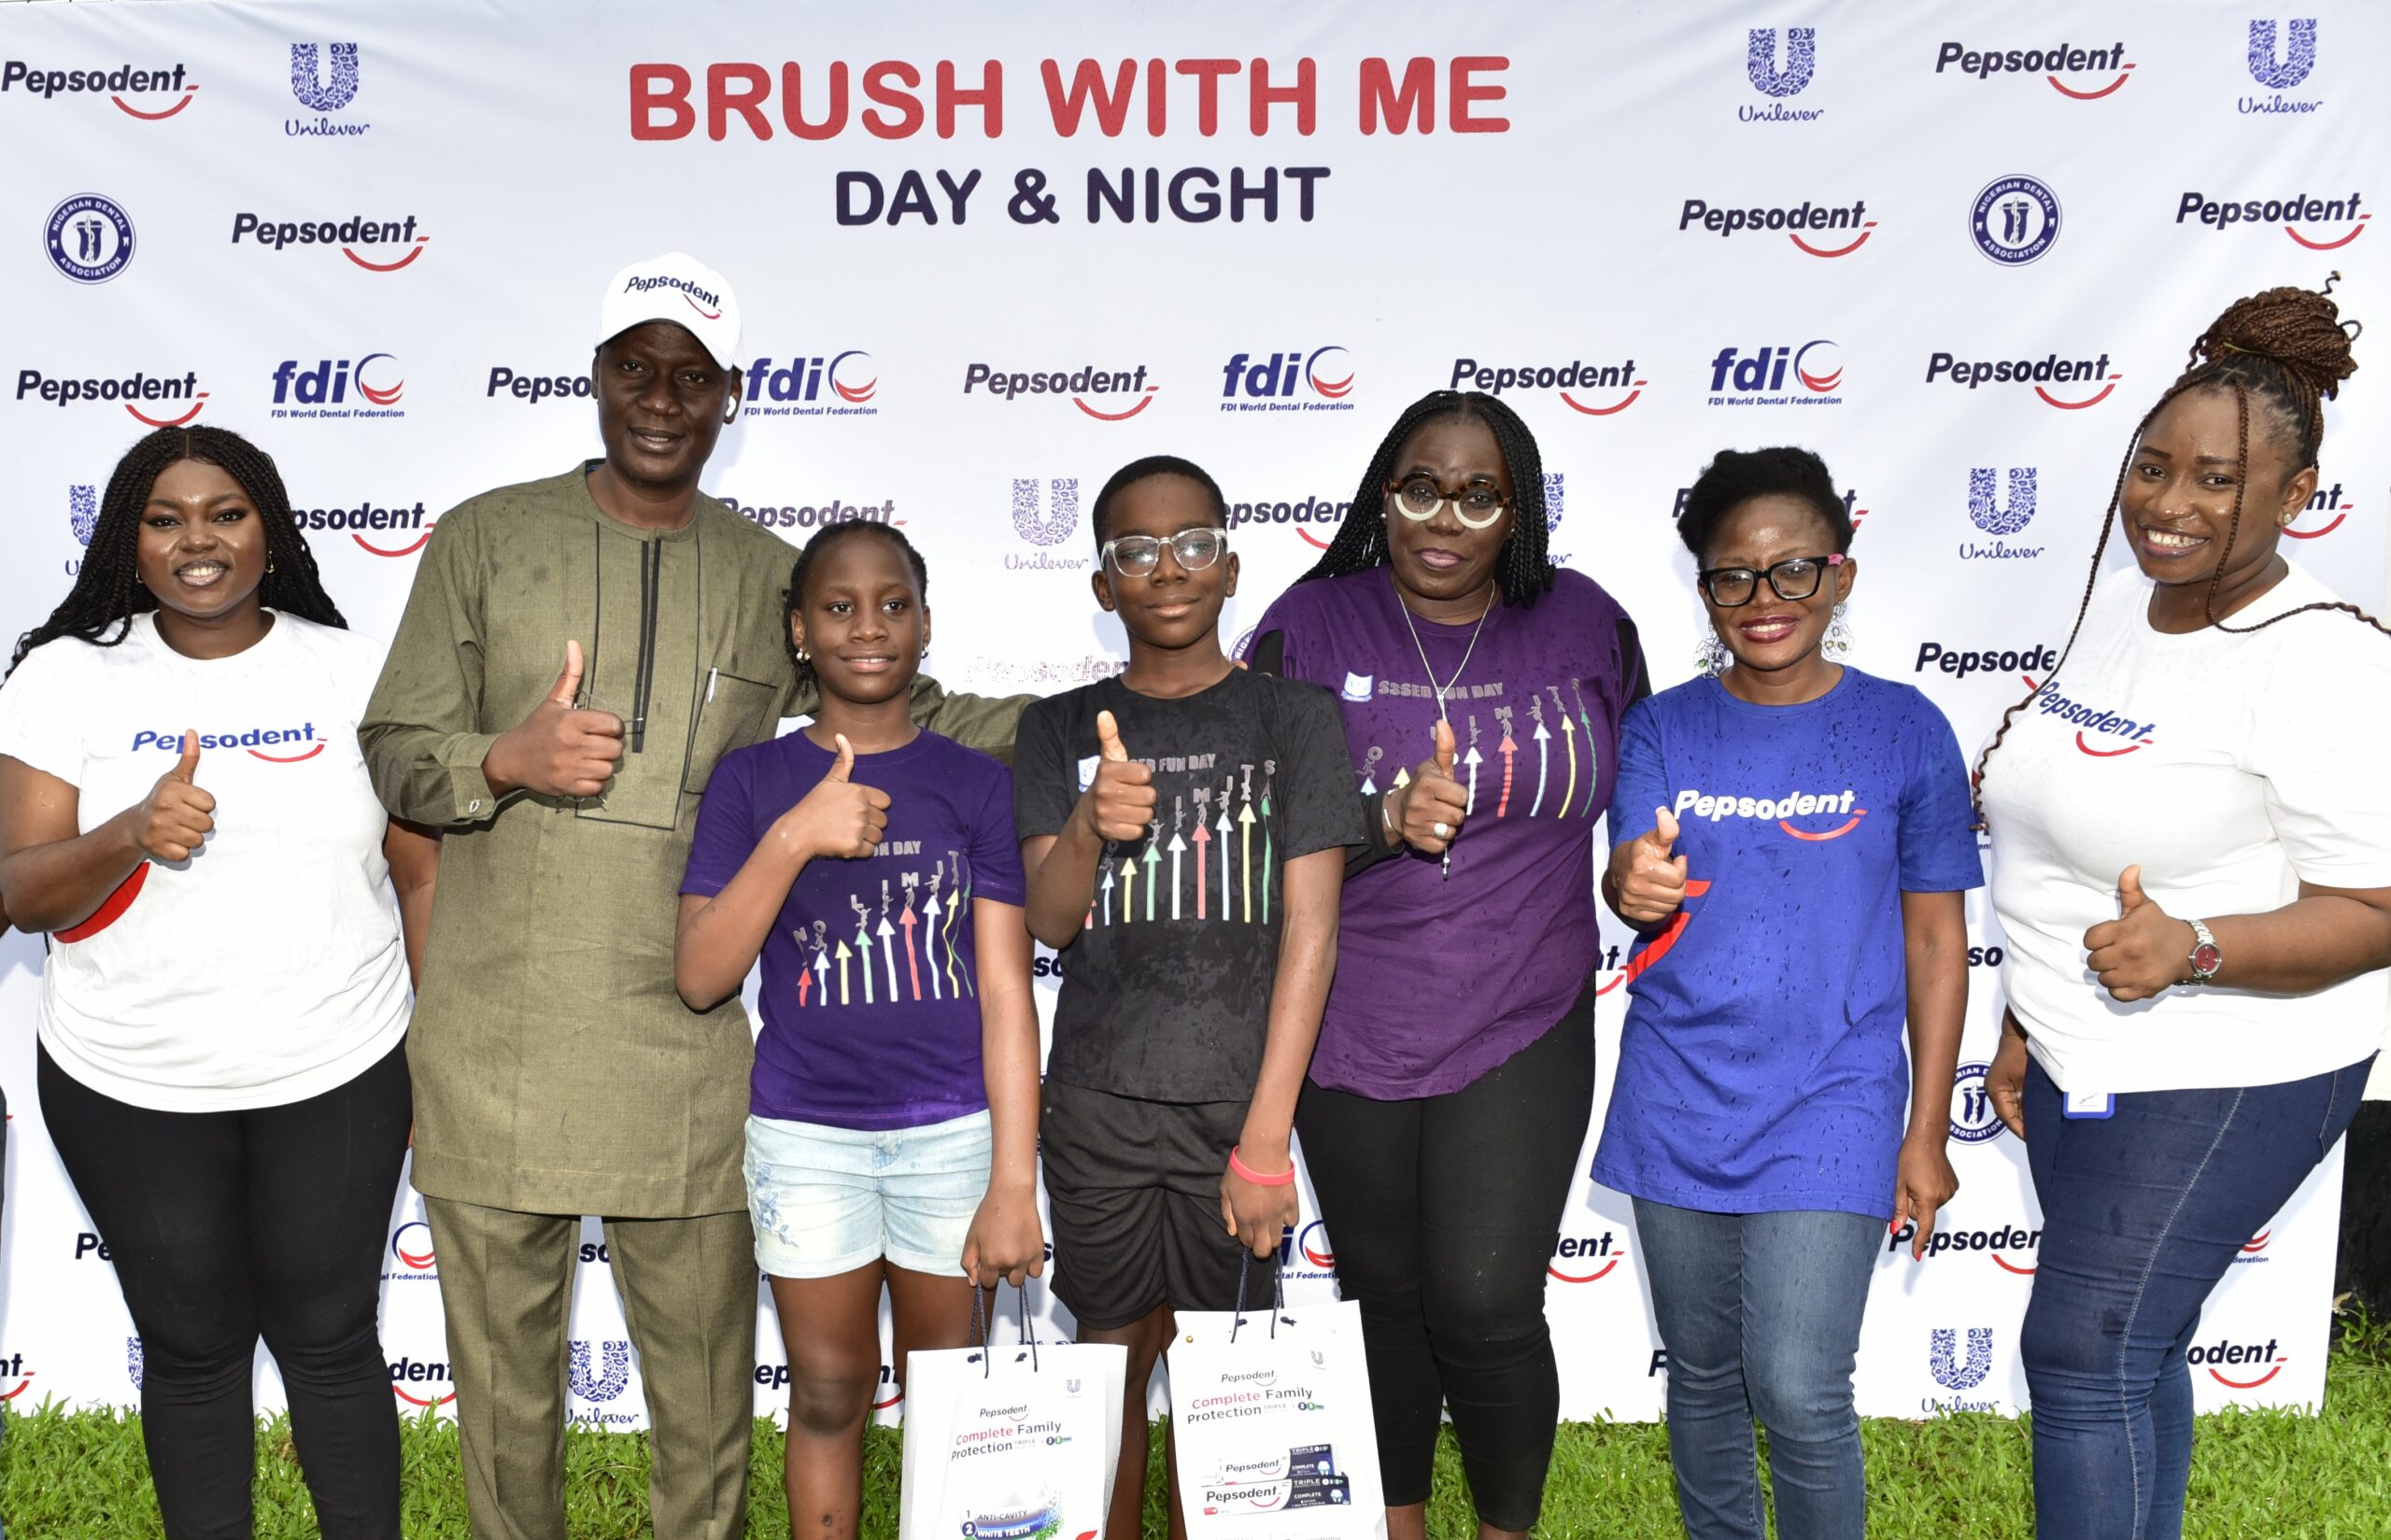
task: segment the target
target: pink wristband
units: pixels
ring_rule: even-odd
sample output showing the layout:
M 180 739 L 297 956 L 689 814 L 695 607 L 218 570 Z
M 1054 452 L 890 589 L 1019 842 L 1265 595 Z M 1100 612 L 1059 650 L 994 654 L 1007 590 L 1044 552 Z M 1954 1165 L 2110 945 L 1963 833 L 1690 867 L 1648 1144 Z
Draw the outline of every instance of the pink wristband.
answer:
M 1290 1185 L 1295 1180 L 1295 1171 L 1292 1164 L 1286 1171 L 1274 1175 L 1266 1175 L 1254 1171 L 1241 1160 L 1238 1147 L 1233 1146 L 1228 1162 L 1231 1170 L 1245 1180 L 1260 1186 L 1272 1187 Z

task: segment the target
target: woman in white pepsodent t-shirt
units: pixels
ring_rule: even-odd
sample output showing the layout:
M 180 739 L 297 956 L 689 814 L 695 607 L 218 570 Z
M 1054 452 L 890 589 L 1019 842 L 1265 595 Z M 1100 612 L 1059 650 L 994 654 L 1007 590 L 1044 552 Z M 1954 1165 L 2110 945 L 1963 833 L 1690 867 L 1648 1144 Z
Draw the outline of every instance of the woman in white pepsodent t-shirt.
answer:
M 2315 493 L 2324 401 L 2356 366 L 2330 299 L 2281 288 L 2236 303 L 2194 345 L 2201 359 L 2165 395 L 2129 452 L 2113 517 L 2136 563 L 2098 579 L 2054 674 L 2007 716 L 1979 766 L 1981 807 L 1991 840 L 1991 896 L 2006 941 L 2004 1028 L 1987 1090 L 2004 1123 L 2024 1139 L 2044 1221 L 2040 1263 L 2018 1348 L 2032 1402 L 2037 1537 L 2045 1540 L 2169 1540 L 2181 1533 L 2194 1405 L 2186 1353 L 2210 1291 L 2348 1127 L 2391 1010 L 2391 635 L 2284 558 L 2280 540 Z
M 43 1124 L 110 1255 L 143 1346 L 142 1412 L 167 1534 L 248 1533 L 254 1435 L 250 1363 L 261 1334 L 278 1361 L 301 1451 L 339 1451 L 304 1468 L 326 1534 L 398 1536 L 398 1433 L 375 1323 L 379 1260 L 412 1118 L 404 1046 L 415 942 L 428 918 L 437 841 L 389 822 L 369 784 L 355 730 L 382 661 L 379 644 L 349 633 L 320 582 L 273 461 L 233 433 L 193 428 L 160 430 L 131 449 L 111 476 L 74 589 L 23 642 L 0 697 L 0 903 L 21 928 L 49 932 L 36 1069 Z

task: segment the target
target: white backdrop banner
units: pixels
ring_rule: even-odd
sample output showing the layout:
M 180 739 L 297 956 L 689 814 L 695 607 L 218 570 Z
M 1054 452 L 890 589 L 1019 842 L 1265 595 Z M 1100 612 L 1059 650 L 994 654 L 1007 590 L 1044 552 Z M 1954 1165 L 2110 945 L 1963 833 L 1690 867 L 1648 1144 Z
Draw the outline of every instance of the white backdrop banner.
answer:
M 2391 12 L 2353 0 L 1959 8 L 1827 4 L 1187 6 L 732 3 L 588 7 L 515 0 L 281 0 L 277 3 L 0 6 L 0 441 L 9 479 L 0 634 L 33 626 L 65 591 L 114 459 L 149 426 L 199 420 L 248 433 L 278 459 L 336 598 L 358 629 L 387 636 L 442 510 L 598 453 L 587 371 L 600 286 L 629 260 L 680 247 L 727 274 L 746 312 L 744 407 L 709 468 L 708 489 L 792 542 L 842 519 L 901 521 L 928 557 L 943 681 L 975 692 L 1056 691 L 1118 670 L 1125 641 L 1089 600 L 1086 501 L 1121 462 L 1157 450 L 1194 457 L 1227 487 L 1245 577 L 1225 623 L 1239 637 L 1329 539 L 1387 422 L 1428 389 L 1494 390 L 1540 434 L 1557 557 L 1605 583 L 1640 622 L 1659 682 L 1691 672 L 1700 616 L 1672 515 L 1717 449 L 1801 443 L 1824 454 L 1858 522 L 1857 662 L 1928 691 L 1972 746 L 2064 642 L 2128 435 L 2206 321 L 2236 295 L 2339 272 L 2350 313 L 2391 323 L 2370 219 L 2391 189 L 2391 123 L 2368 81 L 2391 47 Z M 1953 1124 L 1961 1189 L 1923 1263 L 1890 1235 L 1875 1274 L 1858 1381 L 1869 1414 L 2021 1406 L 2016 1341 L 2041 1228 L 2020 1151 L 1983 1104 L 2002 940 L 1973 899 L 1974 987 Z M 128 1405 L 142 1362 L 106 1255 L 46 1142 L 31 1071 L 42 944 L 0 940 L 0 1076 L 15 1096 L 0 1309 L 0 1396 Z M 2340 1175 L 2336 1157 L 2250 1245 L 2207 1312 L 2193 1359 L 2201 1406 L 2319 1400 Z M 1566 1416 L 1658 1417 L 1665 1376 L 1627 1201 L 1581 1180 L 1549 1267 Z M 2318 497 L 2293 527 L 2292 554 L 2354 600 L 2381 609 L 2391 437 L 2380 431 L 2391 358 L 2370 338 L 2331 424 Z M 407 1191 L 391 1215 L 383 1321 L 394 1394 L 409 1407 L 451 1398 L 431 1235 Z M 593 1222 L 576 1294 L 572 1408 L 608 1426 L 642 1423 L 639 1373 Z M 1329 1288 L 1334 1248 L 1307 1196 L 1285 1249 L 1297 1293 Z M 785 1405 L 778 1327 L 759 1294 L 758 1411 Z M 1606 1096 L 1620 1008 L 1615 925 L 1599 1022 Z M 262 1405 L 282 1393 L 261 1352 Z

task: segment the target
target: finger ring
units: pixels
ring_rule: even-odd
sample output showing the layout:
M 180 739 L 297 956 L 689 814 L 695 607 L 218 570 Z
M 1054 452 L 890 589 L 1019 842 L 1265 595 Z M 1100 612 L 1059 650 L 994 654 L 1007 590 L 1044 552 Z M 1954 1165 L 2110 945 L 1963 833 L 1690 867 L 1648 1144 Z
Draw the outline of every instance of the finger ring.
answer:
M 1449 838 L 1452 831 L 1450 827 L 1447 822 L 1439 821 L 1432 827 L 1432 833 L 1438 838 Z

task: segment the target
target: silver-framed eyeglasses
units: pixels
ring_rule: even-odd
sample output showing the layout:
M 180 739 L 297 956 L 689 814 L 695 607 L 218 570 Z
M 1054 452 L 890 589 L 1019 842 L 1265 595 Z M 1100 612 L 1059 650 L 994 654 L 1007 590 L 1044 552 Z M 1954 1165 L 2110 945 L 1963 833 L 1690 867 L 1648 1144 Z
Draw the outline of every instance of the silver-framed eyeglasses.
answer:
M 1474 483 L 1457 489 L 1446 489 L 1433 476 L 1421 473 L 1389 481 L 1385 488 L 1399 514 L 1415 522 L 1424 522 L 1434 517 L 1442 505 L 1450 502 L 1459 520 L 1465 528 L 1475 530 L 1486 530 L 1498 521 L 1512 499 L 1490 483 Z
M 1219 526 L 1201 526 L 1181 530 L 1166 540 L 1149 535 L 1121 535 L 1104 543 L 1099 550 L 1099 559 L 1125 576 L 1146 576 L 1156 571 L 1163 548 L 1167 544 L 1180 569 L 1192 572 L 1214 566 L 1227 547 L 1227 531 Z
M 1761 571 L 1745 567 L 1729 567 L 1698 572 L 1697 582 L 1711 603 L 1722 608 L 1738 608 L 1751 601 L 1763 576 L 1779 600 L 1804 600 L 1817 594 L 1826 571 L 1843 564 L 1846 558 L 1838 553 L 1822 556 L 1788 558 Z

